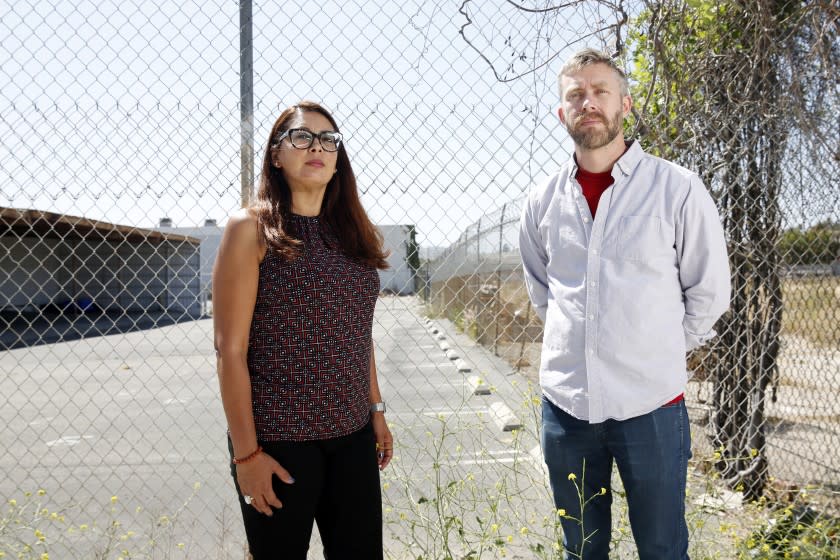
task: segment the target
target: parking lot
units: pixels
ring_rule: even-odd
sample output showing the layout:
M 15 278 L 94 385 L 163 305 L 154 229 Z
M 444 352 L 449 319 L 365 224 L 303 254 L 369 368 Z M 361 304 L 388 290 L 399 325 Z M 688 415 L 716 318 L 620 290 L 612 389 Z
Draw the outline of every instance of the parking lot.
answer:
M 244 537 L 229 471 L 224 418 L 219 397 L 212 346 L 212 320 L 205 319 L 145 330 L 11 350 L 0 354 L 0 392 L 3 396 L 0 494 L 7 499 L 24 500 L 25 493 L 44 489 L 43 506 L 65 512 L 65 525 L 76 527 L 69 538 L 64 525 L 46 536 L 67 549 L 64 557 L 80 557 L 106 541 L 108 527 L 119 521 L 112 540 L 129 550 L 139 550 L 153 540 L 164 558 L 242 558 Z M 461 481 L 464 495 L 498 496 L 500 483 L 510 485 L 514 474 L 521 486 L 513 498 L 500 506 L 523 518 L 549 508 L 537 443 L 532 430 L 509 431 L 517 422 L 528 425 L 528 390 L 508 365 L 446 324 L 438 323 L 439 333 L 433 334 L 417 299 L 386 296 L 378 301 L 374 335 L 380 379 L 396 441 L 396 458 L 384 475 L 386 518 L 386 549 L 394 553 L 436 544 L 412 545 L 410 521 L 423 518 L 416 501 L 434 499 L 437 485 Z M 460 361 L 451 360 L 441 348 L 442 339 L 447 342 Z M 320 558 L 316 538 L 311 558 Z

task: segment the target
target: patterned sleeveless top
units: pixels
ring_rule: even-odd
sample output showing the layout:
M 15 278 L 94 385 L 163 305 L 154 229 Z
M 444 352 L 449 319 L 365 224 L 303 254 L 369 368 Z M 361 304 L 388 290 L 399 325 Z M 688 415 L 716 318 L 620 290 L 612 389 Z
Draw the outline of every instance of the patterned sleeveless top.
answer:
M 373 314 L 379 290 L 379 277 L 376 268 L 355 261 L 341 252 L 333 234 L 320 218 L 292 215 L 287 226 L 290 232 L 303 242 L 299 256 L 290 263 L 268 250 L 259 267 L 258 291 L 250 329 L 247 361 L 250 374 L 254 417 L 258 439 L 262 441 L 302 441 L 332 438 L 349 434 L 363 427 L 369 421 L 370 365 Z

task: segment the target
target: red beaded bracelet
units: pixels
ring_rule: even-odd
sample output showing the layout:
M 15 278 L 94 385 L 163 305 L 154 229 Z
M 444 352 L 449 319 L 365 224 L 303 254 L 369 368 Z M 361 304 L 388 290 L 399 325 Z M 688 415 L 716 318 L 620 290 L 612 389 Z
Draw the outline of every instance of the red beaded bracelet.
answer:
M 257 449 L 253 452 L 245 457 L 239 458 L 234 457 L 232 461 L 233 464 L 236 465 L 242 464 L 250 461 L 253 459 L 263 451 L 262 447 L 258 445 Z

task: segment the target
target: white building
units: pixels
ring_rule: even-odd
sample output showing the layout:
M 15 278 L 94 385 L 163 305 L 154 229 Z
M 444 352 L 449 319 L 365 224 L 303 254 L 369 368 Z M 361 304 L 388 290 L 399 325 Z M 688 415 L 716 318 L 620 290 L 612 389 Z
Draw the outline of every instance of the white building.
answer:
M 379 271 L 380 279 L 380 291 L 403 295 L 410 295 L 416 293 L 415 278 L 415 272 L 409 264 L 412 245 L 412 235 L 415 226 L 407 225 L 381 225 L 377 226 L 383 237 L 383 243 L 386 251 L 391 251 L 388 260 L 390 268 Z
M 168 218 L 162 218 L 156 230 L 190 237 L 200 241 L 200 261 L 199 272 L 201 293 L 209 299 L 212 288 L 212 272 L 224 228 L 216 225 L 216 219 L 206 219 L 204 225 L 200 227 L 172 227 L 172 221 Z
M 199 318 L 202 314 L 198 274 L 199 262 L 199 240 L 191 237 L 36 210 L 25 210 L 0 207 L 0 315 L 6 323 L 0 346 L 4 348 L 78 338 L 82 329 L 89 336 L 111 332 L 115 329 L 140 328 Z
M 379 271 L 381 291 L 403 295 L 415 294 L 414 272 L 408 263 L 411 249 L 411 238 L 414 227 L 409 225 L 383 225 L 378 227 L 383 237 L 385 250 L 390 252 L 388 259 L 391 268 Z M 200 282 L 202 291 L 208 298 L 212 288 L 212 272 L 224 228 L 217 226 L 215 220 L 207 219 L 203 227 L 173 227 L 171 219 L 161 218 L 157 231 L 187 236 L 200 240 Z

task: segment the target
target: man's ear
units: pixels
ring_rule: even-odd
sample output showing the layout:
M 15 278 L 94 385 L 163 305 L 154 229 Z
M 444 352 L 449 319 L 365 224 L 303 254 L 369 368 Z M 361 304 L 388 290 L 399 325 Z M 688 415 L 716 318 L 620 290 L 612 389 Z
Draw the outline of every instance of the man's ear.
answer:
M 623 116 L 626 117 L 630 114 L 632 106 L 632 99 L 630 95 L 625 95 L 622 100 L 623 112 Z
M 558 108 L 558 115 L 561 122 L 565 127 L 566 124 L 565 115 L 562 106 Z

